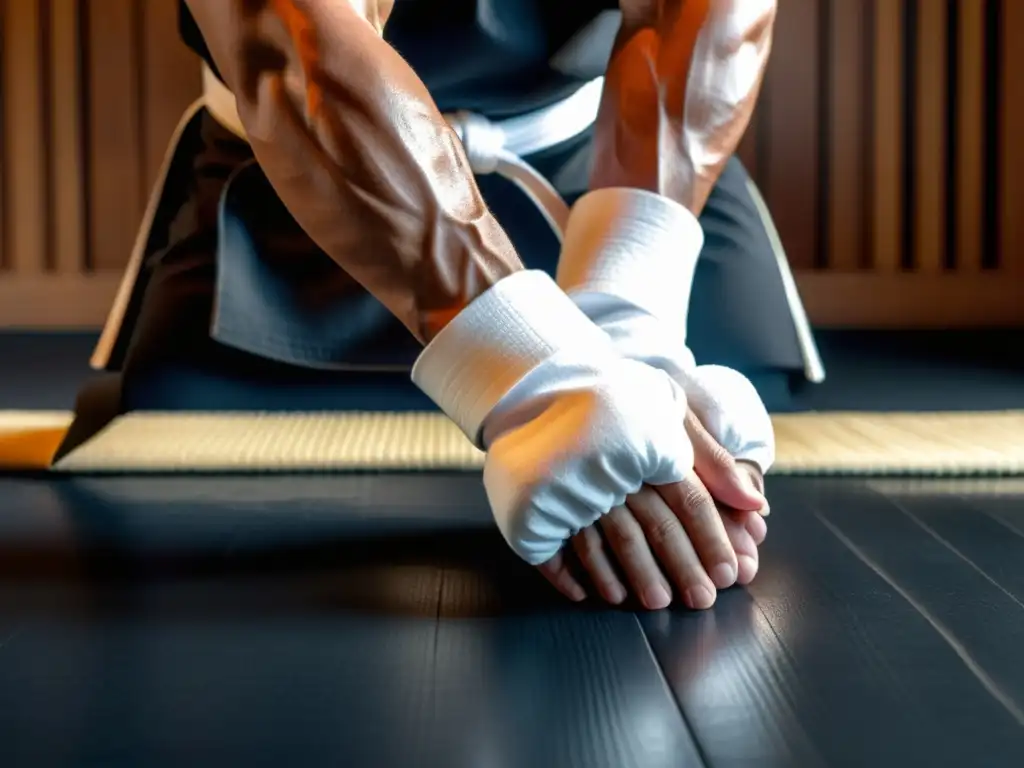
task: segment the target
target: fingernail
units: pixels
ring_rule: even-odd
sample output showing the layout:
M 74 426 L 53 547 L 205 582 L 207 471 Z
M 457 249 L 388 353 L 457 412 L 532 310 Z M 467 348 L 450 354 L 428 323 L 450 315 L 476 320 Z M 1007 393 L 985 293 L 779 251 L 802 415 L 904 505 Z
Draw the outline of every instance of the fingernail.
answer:
M 754 496 L 759 499 L 764 499 L 764 494 L 757 486 L 749 473 L 741 469 L 735 469 L 734 476 L 740 487 L 744 489 L 749 494 Z
M 609 602 L 615 605 L 618 605 L 625 601 L 627 595 L 624 589 L 620 586 L 617 585 L 612 587 L 608 587 L 608 591 L 607 598 Z
M 704 586 L 699 585 L 689 588 L 686 592 L 684 597 L 686 603 L 691 609 L 700 610 L 710 608 L 714 602 L 714 596 L 712 592 Z
M 579 584 L 573 584 L 568 586 L 569 595 L 572 600 L 576 602 L 580 602 L 586 599 L 586 592 Z
M 671 596 L 668 590 L 662 585 L 654 585 L 646 589 L 644 593 L 644 602 L 647 608 L 654 610 L 665 608 L 671 603 Z
M 767 531 L 767 524 L 762 516 L 754 515 L 749 515 L 745 527 L 747 531 L 753 539 L 756 545 L 760 545 L 766 537 Z
M 759 513 L 761 516 L 765 518 L 769 516 L 771 512 L 770 506 L 766 500 Z
M 712 568 L 709 574 L 716 587 L 720 589 L 725 589 L 736 583 L 737 573 L 736 567 L 729 563 L 720 563 Z
M 737 557 L 738 563 L 738 572 L 737 581 L 741 584 L 749 584 L 756 575 L 758 564 L 753 558 L 747 555 L 740 555 Z

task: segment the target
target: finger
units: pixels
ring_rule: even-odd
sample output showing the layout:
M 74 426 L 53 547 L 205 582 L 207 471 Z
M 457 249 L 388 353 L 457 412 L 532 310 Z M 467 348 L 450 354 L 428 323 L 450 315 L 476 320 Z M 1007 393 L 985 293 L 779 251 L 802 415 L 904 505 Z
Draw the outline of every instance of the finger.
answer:
M 708 575 L 719 589 L 728 588 L 735 583 L 737 572 L 736 555 L 724 527 L 720 513 L 713 498 L 696 474 L 690 473 L 685 481 L 657 487 L 657 491 L 680 520 Z
M 715 585 L 709 577 L 680 521 L 657 491 L 648 485 L 627 499 L 627 504 L 643 531 L 666 576 L 677 588 L 687 606 L 693 609 L 700 610 L 709 608 L 714 604 L 716 595 Z
M 753 537 L 744 523 L 743 515 L 749 515 L 758 521 L 764 521 L 755 514 L 723 511 L 722 516 L 724 525 L 737 557 L 737 576 L 736 583 L 743 585 L 751 583 L 757 573 L 759 565 L 759 558 L 757 546 Z
M 538 570 L 558 591 L 571 600 L 579 602 L 586 598 L 586 592 L 583 587 L 571 572 L 569 568 L 563 553 L 559 552 L 550 560 L 538 566 Z
M 588 574 L 595 587 L 604 600 L 617 606 L 626 600 L 628 593 L 617 574 L 605 548 L 605 543 L 598 528 L 591 526 L 579 532 L 572 540 L 572 545 L 578 560 Z
M 689 411 L 684 422 L 685 427 L 692 444 L 694 453 L 694 470 L 715 499 L 732 508 L 747 511 L 756 511 L 766 506 L 766 501 L 762 493 L 754 484 L 748 471 L 741 470 L 736 461 L 722 445 L 707 431 L 693 412 Z
M 766 538 L 767 532 L 767 523 L 763 517 L 757 513 L 729 511 L 729 514 L 736 516 L 742 523 L 753 539 L 756 545 L 760 546 Z
M 752 462 L 744 460 L 736 460 L 737 470 L 746 474 L 758 492 L 764 496 L 765 487 L 764 482 L 764 477 L 760 467 L 756 464 Z M 770 513 L 770 506 L 765 496 L 765 501 L 764 505 L 757 513 L 763 517 L 767 517 Z
M 655 610 L 667 607 L 671 601 L 671 590 L 653 555 L 640 525 L 626 507 L 618 507 L 602 518 L 600 524 L 606 540 L 614 554 L 630 585 L 646 608 Z

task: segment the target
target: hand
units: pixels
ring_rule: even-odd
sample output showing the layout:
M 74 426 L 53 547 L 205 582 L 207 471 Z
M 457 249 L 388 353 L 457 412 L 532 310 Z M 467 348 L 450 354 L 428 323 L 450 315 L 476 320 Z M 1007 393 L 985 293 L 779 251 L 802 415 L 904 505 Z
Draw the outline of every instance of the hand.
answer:
M 544 272 L 521 272 L 500 281 L 456 316 L 421 353 L 412 371 L 413 380 L 486 454 L 483 483 L 498 527 L 515 553 L 534 566 L 552 559 L 573 534 L 589 526 L 626 500 L 627 495 L 645 484 L 662 485 L 684 480 L 694 464 L 690 440 L 678 426 L 686 417 L 686 399 L 681 387 L 666 372 L 616 354 L 607 335 L 591 322 Z
M 756 574 L 756 544 L 766 532 L 762 517 L 769 511 L 760 486 L 760 476 L 774 461 L 774 436 L 771 420 L 753 384 L 738 372 L 718 366 L 698 366 L 686 344 L 687 310 L 696 261 L 703 244 L 703 233 L 697 219 L 683 207 L 662 197 L 633 189 L 604 189 L 590 192 L 575 203 L 565 231 L 557 281 L 578 306 L 610 338 L 618 354 L 665 372 L 684 390 L 689 408 L 681 421 L 694 454 L 693 470 L 678 482 L 656 489 L 663 503 L 655 513 L 651 505 L 626 504 L 629 517 L 617 509 L 618 528 L 633 531 L 625 546 L 609 533 L 610 521 L 594 531 L 576 534 L 594 583 L 605 585 L 610 596 L 619 597 L 622 583 L 608 579 L 610 559 L 597 555 L 597 532 L 618 560 L 626 577 L 650 607 L 663 607 L 664 597 L 655 588 L 674 584 L 693 607 L 706 607 L 714 601 L 714 588 L 724 588 Z M 559 561 L 547 565 L 546 575 L 577 595 L 582 591 L 565 577 L 568 571 Z M 657 571 L 656 554 L 668 578 Z M 738 530 L 727 522 L 739 518 Z M 643 533 L 642 545 L 633 542 Z
M 551 584 L 569 599 L 579 601 L 587 598 L 587 591 L 573 571 L 577 564 L 584 570 L 601 598 L 614 605 L 622 604 L 628 596 L 627 585 L 637 595 L 645 608 L 655 610 L 666 608 L 677 594 L 689 608 L 701 610 L 712 607 L 717 589 L 752 582 L 758 567 L 757 546 L 764 540 L 767 528 L 763 518 L 755 514 L 737 512 L 717 507 L 699 480 L 695 477 L 674 485 L 678 490 L 671 494 L 686 500 L 689 508 L 684 519 L 673 511 L 663 496 L 664 489 L 647 486 L 592 526 L 585 529 L 572 538 L 570 546 L 538 568 Z M 708 576 L 705 566 L 684 526 L 683 519 L 692 527 L 719 528 L 724 532 L 738 567 L 718 583 Z
M 735 460 L 707 432 L 692 411 L 684 421 L 695 450 L 695 471 L 685 481 L 656 488 L 647 485 L 595 525 L 582 530 L 572 538 L 569 552 L 563 551 L 538 569 L 560 591 L 574 601 L 586 598 L 586 591 L 573 572 L 573 565 L 582 566 L 600 596 L 611 604 L 622 604 L 628 593 L 619 572 L 646 608 L 654 610 L 668 606 L 675 592 L 689 608 L 704 609 L 714 604 L 716 590 L 751 582 L 758 571 L 758 547 L 768 532 L 763 516 L 768 512 L 760 469 L 753 463 Z M 705 477 L 731 501 L 731 506 L 715 500 Z

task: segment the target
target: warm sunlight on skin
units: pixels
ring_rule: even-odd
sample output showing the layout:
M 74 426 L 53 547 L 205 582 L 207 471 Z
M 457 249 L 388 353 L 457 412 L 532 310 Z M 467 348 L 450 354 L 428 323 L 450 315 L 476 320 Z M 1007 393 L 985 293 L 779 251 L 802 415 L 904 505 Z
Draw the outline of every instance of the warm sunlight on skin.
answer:
M 624 19 L 607 69 L 605 89 L 595 135 L 595 160 L 591 187 L 632 186 L 659 192 L 699 214 L 727 159 L 734 153 L 749 123 L 770 50 L 775 10 L 775 0 L 666 0 L 643 2 L 622 1 Z

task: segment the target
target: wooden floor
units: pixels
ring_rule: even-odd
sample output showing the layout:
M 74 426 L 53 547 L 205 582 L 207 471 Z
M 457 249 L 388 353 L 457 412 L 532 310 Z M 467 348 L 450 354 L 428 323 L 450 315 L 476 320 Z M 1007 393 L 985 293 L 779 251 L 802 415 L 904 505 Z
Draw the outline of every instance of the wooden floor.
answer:
M 772 510 L 760 574 L 750 588 L 725 591 L 713 611 L 645 613 L 566 604 L 511 554 L 494 530 L 478 476 L 368 475 L 327 477 L 87 478 L 0 477 L 0 766 L 332 765 L 349 767 L 542 768 L 889 766 L 1019 767 L 1024 764 L 1024 480 L 944 481 L 768 478 Z M 804 394 L 806 408 L 1021 407 L 1021 366 L 991 362 L 1013 347 L 1005 339 L 950 354 L 946 338 L 929 345 L 869 342 L 870 353 L 838 355 L 824 347 L 831 384 Z M 52 337 L 44 353 L 38 339 L 7 340 L 0 407 L 68 408 L 83 377 L 89 339 Z
M 1009 480 L 980 484 L 774 479 L 768 486 L 774 509 L 760 575 L 750 588 L 725 592 L 714 610 L 699 614 L 673 610 L 650 614 L 565 605 L 510 554 L 491 527 L 478 477 L 353 476 L 262 479 L 0 479 L 0 764 L 8 766 L 261 764 L 371 766 L 656 768 L 660 766 L 1020 766 L 1024 740 L 1024 484 Z

